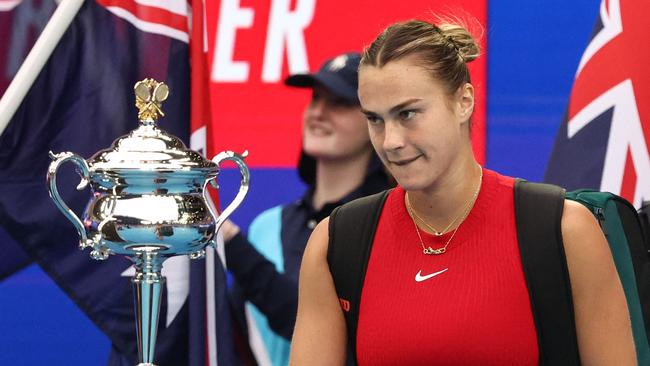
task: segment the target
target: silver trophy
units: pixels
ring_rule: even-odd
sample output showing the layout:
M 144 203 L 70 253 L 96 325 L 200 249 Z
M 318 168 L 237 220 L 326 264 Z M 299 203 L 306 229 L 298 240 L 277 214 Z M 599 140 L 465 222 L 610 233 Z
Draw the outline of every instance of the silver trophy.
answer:
M 140 127 L 117 139 L 109 149 L 99 151 L 87 161 L 72 152 L 50 153 L 52 160 L 47 175 L 50 196 L 61 211 L 74 225 L 80 237 L 79 249 L 92 248 L 91 258 L 102 261 L 112 254 L 125 255 L 134 262 L 136 273 L 132 280 L 135 298 L 136 327 L 140 366 L 155 366 L 153 362 L 161 298 L 164 281 L 161 271 L 163 261 L 170 256 L 188 255 L 193 259 L 204 257 L 206 245 L 215 245 L 216 234 L 223 222 L 242 202 L 247 193 L 249 184 L 249 171 L 244 162 L 247 152 L 241 155 L 228 151 L 221 152 L 210 161 L 185 146 L 182 141 L 157 127 L 156 120 L 164 114 L 160 106 L 169 94 L 168 86 L 147 78 L 135 84 L 136 105 L 139 110 Z M 78 191 L 90 185 L 92 195 L 81 220 L 66 204 L 57 191 L 56 174 L 59 167 L 68 160 L 77 165 L 81 180 Z M 207 187 L 208 183 L 218 189 L 216 182 L 220 164 L 227 159 L 238 165 L 242 178 L 239 190 L 233 201 L 218 215 L 212 206 Z

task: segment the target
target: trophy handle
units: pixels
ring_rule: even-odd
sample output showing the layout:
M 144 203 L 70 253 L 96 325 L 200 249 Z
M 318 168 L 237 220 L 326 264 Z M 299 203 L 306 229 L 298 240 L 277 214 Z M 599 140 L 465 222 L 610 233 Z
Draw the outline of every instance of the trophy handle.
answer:
M 49 166 L 47 174 L 48 188 L 50 196 L 58 208 L 70 222 L 71 221 L 77 230 L 80 237 L 80 248 L 82 249 L 89 245 L 87 234 L 82 222 L 79 218 L 65 203 L 59 194 L 56 184 L 56 173 L 61 164 L 70 161 L 76 164 L 79 168 L 78 172 L 81 176 L 81 180 L 76 189 L 81 190 L 87 186 L 89 182 L 89 167 L 86 161 L 78 155 L 70 152 L 66 152 L 55 154 L 50 151 L 49 154 L 52 161 Z
M 208 206 L 214 218 L 217 217 L 215 224 L 215 234 L 217 233 L 223 223 L 241 203 L 247 194 L 249 188 L 250 176 L 249 170 L 244 161 L 248 154 L 248 150 L 242 154 L 238 154 L 231 151 L 222 151 L 211 160 L 219 166 L 224 160 L 230 160 L 236 163 L 240 171 L 242 179 L 241 178 L 241 183 L 238 193 L 231 203 L 222 211 L 221 215 L 216 215 L 209 203 Z M 210 202 L 208 198 L 207 183 L 211 180 L 216 179 L 216 176 L 207 181 L 203 193 L 206 202 Z

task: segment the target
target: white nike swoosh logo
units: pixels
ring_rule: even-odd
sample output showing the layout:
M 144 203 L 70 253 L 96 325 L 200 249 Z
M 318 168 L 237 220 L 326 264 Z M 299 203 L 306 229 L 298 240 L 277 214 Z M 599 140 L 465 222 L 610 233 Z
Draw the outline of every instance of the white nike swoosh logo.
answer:
M 416 274 L 415 279 L 416 282 L 421 282 L 429 279 L 433 277 L 443 273 L 447 271 L 449 269 L 447 268 L 443 269 L 443 270 L 436 272 L 423 276 L 421 274 L 421 270 Z

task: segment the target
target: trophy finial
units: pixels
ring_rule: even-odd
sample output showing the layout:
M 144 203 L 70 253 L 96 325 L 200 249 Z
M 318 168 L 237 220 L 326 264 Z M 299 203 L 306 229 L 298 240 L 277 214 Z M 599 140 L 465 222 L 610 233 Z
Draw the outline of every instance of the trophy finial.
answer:
M 162 102 L 166 100 L 169 94 L 169 89 L 166 84 L 150 78 L 147 78 L 136 83 L 134 89 L 136 99 L 135 106 L 139 109 L 138 116 L 141 122 L 150 124 L 155 122 L 160 117 L 164 116 L 164 113 L 161 108 Z

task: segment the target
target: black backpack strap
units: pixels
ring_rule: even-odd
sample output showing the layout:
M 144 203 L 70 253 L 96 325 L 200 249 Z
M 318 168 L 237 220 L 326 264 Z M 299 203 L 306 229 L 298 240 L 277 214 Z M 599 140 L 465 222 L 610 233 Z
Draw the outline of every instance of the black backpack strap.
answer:
M 562 188 L 547 184 L 532 183 L 516 180 L 514 192 L 516 221 L 519 245 L 525 277 L 527 282 L 538 339 L 540 355 L 540 365 L 580 365 L 573 304 L 570 281 L 561 232 L 561 220 L 564 206 L 565 192 Z
M 647 256 L 650 260 L 650 201 L 643 201 L 642 207 L 639 209 L 638 214 L 641 226 L 643 230 L 644 243 Z
M 644 230 L 642 222 L 644 218 L 638 214 L 634 206 L 626 200 L 618 196 L 614 196 L 613 201 L 616 206 L 617 211 L 627 243 L 627 249 L 630 255 L 640 304 L 646 336 L 650 346 L 650 262 L 647 250 L 645 246 L 648 239 Z
M 348 365 L 356 365 L 356 335 L 361 293 L 376 227 L 389 190 L 376 194 L 358 199 L 336 208 L 330 215 L 329 224 L 329 243 L 327 259 L 338 296 L 345 316 L 348 333 Z

